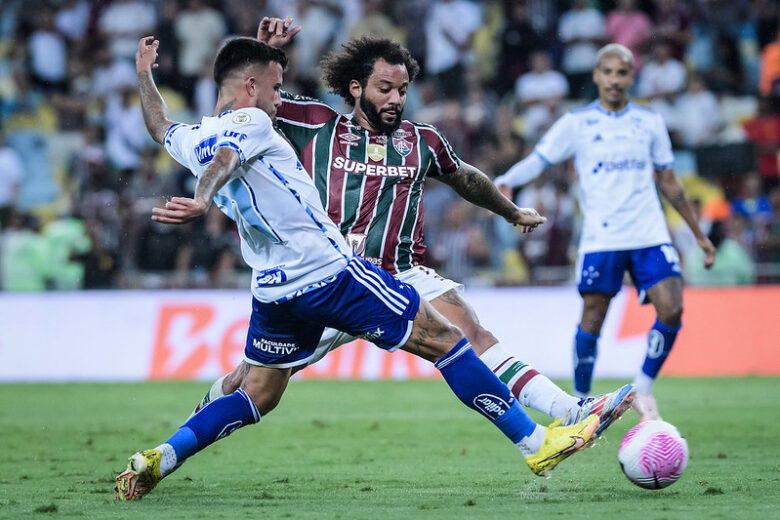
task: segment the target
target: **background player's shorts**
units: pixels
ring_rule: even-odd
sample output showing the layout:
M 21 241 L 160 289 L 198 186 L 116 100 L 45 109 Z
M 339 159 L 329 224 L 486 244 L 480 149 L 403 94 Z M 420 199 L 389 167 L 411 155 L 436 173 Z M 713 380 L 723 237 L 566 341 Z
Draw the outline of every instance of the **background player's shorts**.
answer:
M 420 296 L 414 288 L 363 260 L 353 256 L 346 268 L 325 285 L 283 302 L 264 303 L 253 298 L 253 307 L 245 350 L 245 360 L 250 364 L 280 368 L 302 365 L 310 361 L 326 327 L 341 330 L 353 336 L 365 338 L 385 350 L 393 351 L 405 344 L 411 333 L 414 318 L 419 308 Z
M 647 303 L 645 296 L 648 289 L 663 279 L 674 276 L 681 277 L 681 269 L 677 252 L 670 243 L 645 248 L 619 251 L 596 252 L 581 254 L 578 260 L 578 289 L 580 293 L 588 293 L 595 292 L 611 294 L 616 294 L 621 288 L 625 271 L 629 271 L 642 303 Z
M 429 302 L 453 289 L 462 294 L 464 285 L 441 276 L 433 269 L 422 266 L 415 266 L 394 276 L 402 282 L 410 285 L 416 289 L 421 298 Z M 318 346 L 314 354 L 307 364 L 313 364 L 322 359 L 328 352 L 354 340 L 356 336 L 331 328 L 326 328 L 323 333 Z

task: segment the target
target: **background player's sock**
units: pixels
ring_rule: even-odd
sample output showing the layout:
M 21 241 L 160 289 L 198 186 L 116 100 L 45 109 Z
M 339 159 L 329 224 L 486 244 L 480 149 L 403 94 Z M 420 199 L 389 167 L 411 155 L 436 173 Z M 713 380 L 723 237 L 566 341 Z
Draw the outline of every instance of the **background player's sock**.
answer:
M 590 334 L 578 326 L 575 337 L 574 354 L 575 367 L 574 368 L 574 385 L 576 393 L 580 396 L 586 396 L 590 394 L 594 367 L 597 351 L 597 342 L 599 336 Z
M 218 398 L 198 413 L 193 416 L 183 425 L 163 444 L 157 448 L 162 451 L 161 472 L 164 476 L 189 457 L 216 441 L 227 436 L 240 427 L 258 422 L 260 418 L 260 414 L 252 400 L 243 390 L 239 389 L 232 394 Z
M 523 405 L 542 412 L 554 418 L 566 416 L 568 412 L 576 413 L 579 407 L 579 399 L 566 393 L 548 378 L 537 371 L 531 366 L 524 363 L 506 352 L 499 344 L 495 344 L 478 357 L 482 360 L 510 390 L 514 397 Z
M 435 364 L 454 393 L 467 406 L 480 412 L 497 427 L 526 455 L 536 454 L 541 447 L 544 437 L 544 429 L 531 420 L 507 388 L 477 356 L 465 338 L 439 360 Z
M 681 326 L 674 327 L 664 324 L 656 319 L 649 333 L 648 338 L 647 353 L 639 375 L 635 379 L 635 385 L 639 394 L 648 394 L 652 393 L 652 385 L 669 353 L 671 350 Z

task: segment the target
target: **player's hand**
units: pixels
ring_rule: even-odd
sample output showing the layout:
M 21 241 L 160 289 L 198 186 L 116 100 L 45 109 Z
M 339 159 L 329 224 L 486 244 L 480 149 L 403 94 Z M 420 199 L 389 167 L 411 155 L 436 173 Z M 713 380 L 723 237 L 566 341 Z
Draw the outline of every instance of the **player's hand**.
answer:
M 136 72 L 150 71 L 159 66 L 155 62 L 157 58 L 158 54 L 157 52 L 160 42 L 152 36 L 143 37 L 139 42 L 138 49 L 136 55 Z
M 705 236 L 704 237 L 697 239 L 697 243 L 704 253 L 705 254 L 703 264 L 706 269 L 710 269 L 714 265 L 716 253 L 716 249 L 710 240 L 710 239 Z
M 501 184 L 499 185 L 498 186 L 498 190 L 505 196 L 509 199 L 512 200 L 512 188 L 509 186 L 505 184 Z
M 166 203 L 165 208 L 153 208 L 151 217 L 154 221 L 162 223 L 179 224 L 184 224 L 192 221 L 206 214 L 210 207 L 209 203 L 202 198 L 194 198 L 174 197 Z
M 517 211 L 509 218 L 505 219 L 510 223 L 521 228 L 523 233 L 531 232 L 539 226 L 547 221 L 546 217 L 541 216 L 534 208 L 517 208 Z
M 264 17 L 259 24 L 257 34 L 257 40 L 265 43 L 273 47 L 280 48 L 288 44 L 293 37 L 301 30 L 300 26 L 291 28 L 293 18 L 289 16 L 284 19 Z

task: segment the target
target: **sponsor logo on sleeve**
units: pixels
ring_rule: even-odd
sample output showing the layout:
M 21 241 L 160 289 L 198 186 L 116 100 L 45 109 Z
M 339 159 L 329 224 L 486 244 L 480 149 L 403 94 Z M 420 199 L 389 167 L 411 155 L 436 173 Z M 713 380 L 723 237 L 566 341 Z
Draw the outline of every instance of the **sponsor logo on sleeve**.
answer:
M 200 165 L 205 165 L 211 162 L 214 156 L 216 149 L 217 135 L 211 135 L 198 143 L 194 150 L 195 155 L 197 160 Z

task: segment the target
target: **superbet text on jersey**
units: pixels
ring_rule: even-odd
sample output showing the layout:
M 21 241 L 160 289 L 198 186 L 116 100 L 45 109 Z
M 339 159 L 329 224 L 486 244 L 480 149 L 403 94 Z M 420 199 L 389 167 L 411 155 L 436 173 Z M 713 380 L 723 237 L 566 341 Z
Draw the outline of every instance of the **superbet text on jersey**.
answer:
M 326 105 L 313 99 L 283 94 L 283 102 L 277 113 L 277 124 L 294 146 L 306 171 L 311 174 L 320 193 L 321 201 L 330 218 L 337 226 L 355 252 L 370 262 L 394 274 L 423 263 L 425 250 L 423 242 L 423 193 L 425 176 L 447 175 L 458 169 L 461 163 L 446 140 L 434 127 L 404 120 L 396 131 L 389 135 L 366 130 L 357 124 L 350 115 L 342 115 Z

